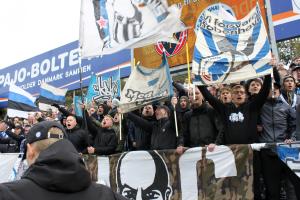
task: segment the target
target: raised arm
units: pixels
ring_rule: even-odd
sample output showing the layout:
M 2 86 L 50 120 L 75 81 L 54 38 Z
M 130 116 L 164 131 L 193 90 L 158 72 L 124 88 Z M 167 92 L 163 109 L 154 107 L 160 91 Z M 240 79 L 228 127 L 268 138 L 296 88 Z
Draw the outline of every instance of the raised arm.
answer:
M 134 114 L 130 112 L 130 113 L 127 114 L 127 118 L 132 121 L 135 125 L 140 127 L 141 128 L 150 132 L 152 132 L 152 122 L 149 122 L 141 117 L 136 115 L 137 114 Z
M 269 94 L 271 87 L 271 75 L 266 75 L 264 79 L 263 85 L 259 93 L 254 98 L 250 103 L 250 105 L 251 109 L 255 109 L 259 110 L 262 107 L 266 100 Z
M 222 113 L 224 110 L 225 105 L 218 99 L 211 94 L 207 89 L 207 86 L 198 86 L 199 89 L 203 96 L 209 103 L 218 113 Z

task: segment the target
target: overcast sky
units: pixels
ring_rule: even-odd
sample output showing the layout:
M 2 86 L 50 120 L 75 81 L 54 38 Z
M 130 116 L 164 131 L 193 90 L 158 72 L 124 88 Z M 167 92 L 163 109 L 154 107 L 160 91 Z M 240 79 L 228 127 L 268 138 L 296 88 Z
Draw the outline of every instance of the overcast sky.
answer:
M 0 0 L 0 24 L 1 28 L 0 35 L 0 69 L 4 68 L 47 51 L 79 39 L 80 1 L 81 0 Z

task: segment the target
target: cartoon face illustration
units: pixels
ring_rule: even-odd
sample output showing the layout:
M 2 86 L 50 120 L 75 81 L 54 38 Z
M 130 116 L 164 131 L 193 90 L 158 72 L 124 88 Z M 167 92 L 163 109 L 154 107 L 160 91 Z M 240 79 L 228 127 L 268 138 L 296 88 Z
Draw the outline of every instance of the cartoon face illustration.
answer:
M 130 200 L 169 200 L 172 194 L 172 189 L 169 182 L 169 174 L 165 163 L 158 153 L 154 151 L 134 151 L 132 152 L 124 153 L 120 158 L 118 162 L 116 174 L 118 192 L 122 195 Z

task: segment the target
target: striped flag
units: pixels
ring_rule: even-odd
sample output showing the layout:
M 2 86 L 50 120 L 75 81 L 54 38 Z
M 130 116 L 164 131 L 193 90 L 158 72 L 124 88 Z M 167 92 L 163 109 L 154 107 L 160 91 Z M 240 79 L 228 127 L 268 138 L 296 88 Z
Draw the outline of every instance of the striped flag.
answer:
M 62 89 L 54 87 L 48 84 L 43 82 L 41 85 L 40 90 L 40 95 L 38 99 L 39 101 L 39 109 L 45 111 L 46 111 L 49 109 L 51 109 L 51 105 L 53 104 L 64 105 L 65 103 L 65 97 L 67 90 L 68 89 Z
M 217 15 L 207 10 L 203 11 L 199 17 L 196 24 L 196 32 L 197 38 L 194 51 L 193 60 L 193 66 L 192 71 L 195 75 L 194 83 L 198 85 L 235 82 L 265 75 L 270 74 L 272 69 L 269 63 L 271 59 L 270 47 L 264 23 L 261 14 L 259 6 L 257 4 L 246 17 L 240 20 L 236 20 L 231 17 L 223 17 L 226 15 Z
M 28 112 L 37 111 L 37 107 L 35 104 L 35 102 L 36 98 L 34 97 L 29 93 L 19 87 L 12 84 L 11 84 L 9 88 L 8 97 L 8 102 L 7 113 L 8 117 L 18 117 L 27 118 L 28 116 Z
M 0 89 L 0 108 L 7 108 L 8 102 L 8 93 L 9 87 L 3 87 L 1 88 Z
M 164 53 L 161 66 L 155 69 L 151 68 L 148 68 L 138 65 L 134 68 L 133 68 L 129 78 L 126 83 L 121 93 L 120 107 L 122 112 L 125 113 L 137 109 L 146 105 L 154 102 L 163 101 L 173 96 L 172 81 L 166 57 Z
M 106 54 L 111 54 L 126 48 L 135 48 L 144 46 L 161 41 L 175 42 L 172 36 L 173 33 L 179 32 L 185 30 L 186 28 L 180 20 L 181 10 L 176 5 L 168 6 L 167 1 L 165 0 L 156 0 L 154 1 L 142 0 L 82 0 L 81 6 L 80 37 L 79 41 L 83 58 L 91 57 Z

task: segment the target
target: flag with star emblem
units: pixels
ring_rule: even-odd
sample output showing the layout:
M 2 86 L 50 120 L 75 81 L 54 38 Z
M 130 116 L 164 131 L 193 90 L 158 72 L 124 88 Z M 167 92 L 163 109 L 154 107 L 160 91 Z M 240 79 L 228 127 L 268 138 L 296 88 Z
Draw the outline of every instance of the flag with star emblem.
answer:
M 144 46 L 162 41 L 175 42 L 172 34 L 186 29 L 180 20 L 181 11 L 176 5 L 168 6 L 166 0 L 155 0 L 151 1 L 145 0 L 82 0 L 81 9 L 80 36 L 79 43 L 80 41 L 81 54 L 82 58 L 86 58 L 101 55 L 114 53 L 125 48 L 135 48 Z

